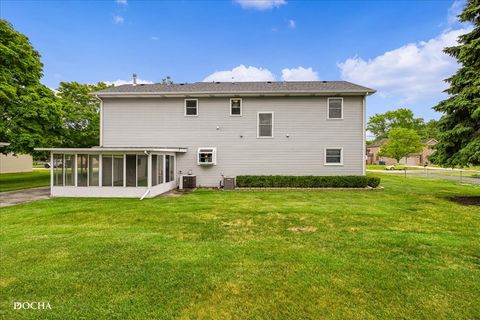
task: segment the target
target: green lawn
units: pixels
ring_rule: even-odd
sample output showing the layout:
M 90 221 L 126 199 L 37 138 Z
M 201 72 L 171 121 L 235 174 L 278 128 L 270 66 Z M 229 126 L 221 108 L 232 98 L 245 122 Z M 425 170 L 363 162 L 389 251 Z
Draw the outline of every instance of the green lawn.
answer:
M 480 312 L 480 206 L 461 206 L 448 199 L 453 196 L 480 195 L 480 186 L 459 186 L 456 181 L 379 174 L 386 190 L 366 191 L 246 191 L 223 192 L 211 190 L 199 190 L 180 197 L 162 197 L 140 201 L 136 199 L 52 199 L 0 209 L 1 224 L 0 235 L 1 260 L 0 267 L 0 309 L 5 319 L 172 319 L 479 319 Z M 53 310 L 13 310 L 13 301 L 48 301 Z
M 50 169 L 36 169 L 31 172 L 21 173 L 12 173 L 0 174 L 0 192 L 11 191 L 15 190 L 31 188 L 44 186 L 48 186 L 50 182 Z

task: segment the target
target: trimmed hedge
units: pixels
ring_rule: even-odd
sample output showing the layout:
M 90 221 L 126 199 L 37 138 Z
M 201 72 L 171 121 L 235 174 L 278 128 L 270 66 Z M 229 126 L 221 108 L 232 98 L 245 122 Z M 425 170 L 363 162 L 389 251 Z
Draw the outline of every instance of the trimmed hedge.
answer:
M 365 188 L 368 186 L 375 188 L 380 184 L 380 178 L 361 176 L 261 176 L 255 176 L 245 175 L 236 177 L 236 183 L 237 187 L 256 188 L 338 188 Z

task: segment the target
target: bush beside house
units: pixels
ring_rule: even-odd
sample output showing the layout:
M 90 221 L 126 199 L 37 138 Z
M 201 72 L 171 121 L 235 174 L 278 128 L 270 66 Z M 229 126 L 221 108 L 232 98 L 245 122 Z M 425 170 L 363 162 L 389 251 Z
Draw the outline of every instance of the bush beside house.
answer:
M 380 178 L 361 176 L 255 176 L 245 175 L 245 176 L 236 176 L 236 183 L 238 187 L 253 188 L 362 188 L 371 187 L 376 188 L 380 183 Z

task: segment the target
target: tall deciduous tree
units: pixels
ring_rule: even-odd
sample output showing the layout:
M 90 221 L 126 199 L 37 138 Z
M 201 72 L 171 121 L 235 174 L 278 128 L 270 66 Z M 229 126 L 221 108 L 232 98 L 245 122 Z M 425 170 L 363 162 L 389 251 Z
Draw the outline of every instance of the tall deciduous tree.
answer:
M 446 80 L 451 86 L 445 91 L 451 96 L 444 100 L 434 107 L 435 110 L 444 113 L 439 122 L 441 133 L 439 142 L 436 146 L 436 151 L 430 159 L 435 163 L 446 166 L 460 166 L 480 164 L 480 0 L 468 0 L 465 8 L 459 16 L 460 21 L 474 23 L 474 29 L 470 32 L 459 37 L 459 46 L 445 48 L 446 53 L 456 58 L 461 65 L 456 74 Z
M 62 129 L 59 105 L 54 93 L 48 88 L 40 83 L 43 65 L 40 61 L 40 54 L 32 46 L 26 36 L 14 30 L 12 26 L 5 20 L 0 20 L 0 141 L 9 142 L 9 146 L 2 150 L 20 153 L 32 153 L 35 147 L 56 145 Z
M 61 82 L 56 94 L 60 100 L 63 117 L 63 127 L 64 131 L 62 137 L 61 145 L 64 147 L 90 147 L 99 145 L 99 115 L 100 101 L 90 94 L 107 87 L 106 83 L 99 83 L 95 85 L 82 84 L 75 82 Z
M 403 158 L 408 156 L 413 153 L 416 153 L 421 151 L 423 147 L 421 140 L 421 138 L 415 130 L 404 128 L 398 127 L 393 129 L 389 132 L 388 141 L 382 146 L 380 150 L 379 155 L 389 157 L 394 159 L 398 162 Z
M 423 118 L 415 118 L 412 110 L 405 108 L 399 108 L 399 109 L 386 112 L 382 114 L 376 114 L 369 119 L 367 126 L 367 130 L 371 132 L 375 137 L 375 141 L 387 137 L 390 131 L 394 128 L 399 127 L 417 130 L 415 131 L 420 132 L 424 126 Z

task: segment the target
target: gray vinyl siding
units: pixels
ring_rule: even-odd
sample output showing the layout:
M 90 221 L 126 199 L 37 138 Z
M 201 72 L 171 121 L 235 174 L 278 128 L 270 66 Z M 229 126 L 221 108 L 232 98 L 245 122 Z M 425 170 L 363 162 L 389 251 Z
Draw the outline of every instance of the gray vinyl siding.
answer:
M 362 175 L 364 158 L 363 145 L 363 115 L 362 110 L 363 96 L 345 96 L 343 110 L 344 120 L 327 120 L 327 97 L 243 97 L 242 116 L 230 116 L 230 98 L 198 98 L 198 117 L 184 117 L 184 98 L 112 98 L 103 100 L 103 147 L 136 147 L 141 146 L 188 147 L 187 153 L 177 155 L 177 174 L 180 170 L 186 174 L 190 169 L 197 177 L 197 183 L 202 186 L 218 186 L 222 174 L 228 176 L 233 176 L 249 174 L 256 175 Z M 274 138 L 257 138 L 257 112 L 274 111 Z M 197 151 L 198 147 L 217 147 L 217 165 L 209 167 L 197 166 Z M 343 166 L 324 166 L 324 151 L 326 147 L 343 147 Z

